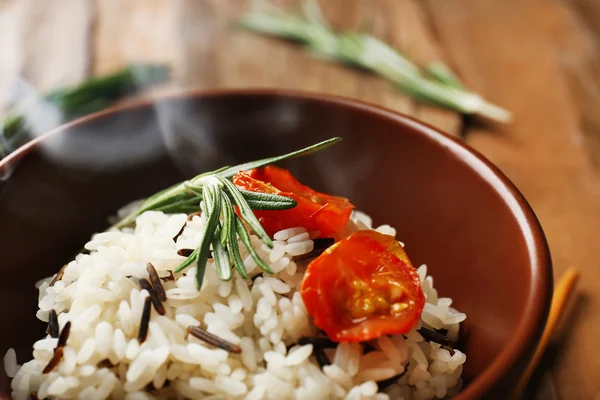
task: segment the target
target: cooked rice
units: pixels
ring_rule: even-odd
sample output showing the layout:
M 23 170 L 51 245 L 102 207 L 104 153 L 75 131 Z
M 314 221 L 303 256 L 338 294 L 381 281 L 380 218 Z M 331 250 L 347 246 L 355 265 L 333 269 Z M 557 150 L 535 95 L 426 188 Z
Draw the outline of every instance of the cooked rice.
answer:
M 163 284 L 168 298 L 164 317 L 152 310 L 147 340 L 140 345 L 137 336 L 144 302 L 149 292 L 139 289 L 138 279 L 149 279 L 146 264 L 151 261 L 161 277 L 168 277 L 183 259 L 176 250 L 198 247 L 205 222 L 198 215 L 189 221 L 175 243 L 173 239 L 186 222 L 186 215 L 171 215 L 150 211 L 138 216 L 135 227 L 95 234 L 85 247 L 91 254 L 80 254 L 65 267 L 63 278 L 50 287 L 52 276 L 39 283 L 39 318 L 47 323 L 50 309 L 57 311 L 60 330 L 71 320 L 72 328 L 60 364 L 49 374 L 41 373 L 52 357 L 57 340 L 49 336 L 34 343 L 33 360 L 18 367 L 14 350 L 10 349 L 4 358 L 5 371 L 12 380 L 13 399 L 26 399 L 34 391 L 38 398 L 125 399 L 343 399 L 423 399 L 442 398 L 457 393 L 462 384 L 461 375 L 466 356 L 456 349 L 452 355 L 438 344 L 425 341 L 417 331 L 422 326 L 433 329 L 446 329 L 452 341 L 458 338 L 459 324 L 467 317 L 451 307 L 451 298 L 439 298 L 425 265 L 418 269 L 427 302 L 420 323 L 407 335 L 384 336 L 369 343 L 374 350 L 366 352 L 360 343 L 341 343 L 334 349 L 324 350 L 332 364 L 321 368 L 313 355 L 313 344 L 296 345 L 300 337 L 319 334 L 303 304 L 299 289 L 306 263 L 293 261 L 291 257 L 311 252 L 313 244 L 304 228 L 292 228 L 275 233 L 273 249 L 269 249 L 257 236 L 251 236 L 253 246 L 276 274 L 264 276 L 241 244 L 242 256 L 251 279 L 243 279 L 236 273 L 228 283 L 219 280 L 212 259 L 208 263 L 202 288 L 197 292 L 195 285 L 196 267 L 175 275 L 175 281 L 164 280 Z M 198 326 L 242 348 L 240 355 L 210 346 L 186 333 L 187 326 Z M 348 230 L 371 229 L 371 219 L 364 213 L 354 212 Z M 377 382 L 401 375 L 397 383 L 378 393 Z M 383 233 L 396 235 L 392 227 L 385 225 L 375 229 Z

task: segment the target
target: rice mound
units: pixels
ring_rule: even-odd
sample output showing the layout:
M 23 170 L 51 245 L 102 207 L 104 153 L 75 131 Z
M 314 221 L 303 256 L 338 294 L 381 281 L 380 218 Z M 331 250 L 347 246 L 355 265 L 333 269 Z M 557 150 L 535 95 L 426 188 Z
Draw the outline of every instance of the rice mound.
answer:
M 253 246 L 274 271 L 274 275 L 264 274 L 240 244 L 242 255 L 251 279 L 243 279 L 235 273 L 230 281 L 224 282 L 218 278 L 213 260 L 209 260 L 202 289 L 198 292 L 195 285 L 196 268 L 192 267 L 163 282 L 169 300 L 164 303 L 167 315 L 161 316 L 152 310 L 147 340 L 140 346 L 137 337 L 143 305 L 148 292 L 139 288 L 138 279 L 149 277 L 145 265 L 151 261 L 161 277 L 166 278 L 183 260 L 176 250 L 198 247 L 205 222 L 198 215 L 187 221 L 187 215 L 169 215 L 149 210 L 137 218 L 135 228 L 115 229 L 94 235 L 85 247 L 90 253 L 79 255 L 65 267 L 63 278 L 50 287 L 51 277 L 39 282 L 39 319 L 48 323 L 50 309 L 57 311 L 60 330 L 71 320 L 71 330 L 60 364 L 49 374 L 41 374 L 52 357 L 58 340 L 49 336 L 33 344 L 33 359 L 19 367 L 14 350 L 10 349 L 3 360 L 7 374 L 12 380 L 12 398 L 25 400 L 34 392 L 38 398 L 91 399 L 293 399 L 404 400 L 442 398 L 456 394 L 462 385 L 461 374 L 467 356 L 456 349 L 452 354 L 438 344 L 426 341 L 417 331 L 422 326 L 432 329 L 446 329 L 448 338 L 457 340 L 460 323 L 467 317 L 451 307 L 452 299 L 439 297 L 424 264 L 418 270 L 427 300 L 420 323 L 406 335 L 385 336 L 369 343 L 369 352 L 362 343 L 340 343 L 336 349 L 324 350 L 332 364 L 321 368 L 314 358 L 312 345 L 296 345 L 298 338 L 320 334 L 306 311 L 298 291 L 307 263 L 293 261 L 291 257 L 311 252 L 313 244 L 304 228 L 290 228 L 275 234 L 274 246 L 271 250 L 255 235 L 251 236 Z M 210 346 L 186 333 L 186 327 L 199 325 L 242 348 L 240 355 Z M 370 217 L 354 211 L 348 230 L 372 229 Z M 380 392 L 377 383 L 402 374 L 400 380 Z M 395 236 L 395 230 L 385 224 L 375 230 Z M 185 225 L 181 236 L 172 241 Z

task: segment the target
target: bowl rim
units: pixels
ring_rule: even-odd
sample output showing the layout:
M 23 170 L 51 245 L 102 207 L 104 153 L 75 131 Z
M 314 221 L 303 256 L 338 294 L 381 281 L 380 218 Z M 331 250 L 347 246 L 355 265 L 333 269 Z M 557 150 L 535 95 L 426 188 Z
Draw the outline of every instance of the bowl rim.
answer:
M 530 294 L 521 320 L 512 336 L 496 358 L 487 368 L 453 398 L 460 400 L 480 398 L 489 393 L 499 381 L 509 373 L 511 368 L 518 363 L 519 357 L 525 353 L 530 343 L 540 337 L 548 315 L 552 295 L 553 277 L 551 256 L 546 238 L 540 223 L 532 208 L 522 194 L 506 175 L 479 152 L 466 143 L 430 125 L 415 118 L 382 106 L 353 98 L 310 91 L 272 88 L 223 88 L 215 89 L 178 90 L 140 99 L 129 100 L 61 125 L 24 144 L 0 161 L 0 176 L 16 162 L 28 154 L 46 139 L 60 133 L 116 113 L 150 106 L 159 101 L 203 97 L 207 98 L 260 96 L 268 98 L 296 99 L 340 106 L 381 118 L 409 128 L 441 146 L 467 164 L 485 181 L 493 187 L 516 219 L 526 244 L 530 259 L 529 268 L 531 275 Z

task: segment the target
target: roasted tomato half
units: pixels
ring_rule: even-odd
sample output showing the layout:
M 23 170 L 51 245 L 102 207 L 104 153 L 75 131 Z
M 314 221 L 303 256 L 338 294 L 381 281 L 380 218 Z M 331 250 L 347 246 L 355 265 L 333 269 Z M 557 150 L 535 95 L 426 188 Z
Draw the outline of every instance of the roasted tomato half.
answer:
M 302 283 L 301 292 L 305 305 L 315 324 L 324 331 L 332 340 L 340 342 L 355 342 L 371 340 L 387 334 L 403 334 L 411 330 L 419 320 L 425 303 L 425 297 L 421 287 L 418 273 L 409 260 L 402 246 L 391 236 L 372 231 L 358 231 L 333 245 L 309 264 Z
M 233 179 L 233 183 L 239 188 L 250 191 L 276 194 L 292 198 L 297 201 L 297 206 L 288 210 L 269 211 L 255 210 L 254 212 L 266 232 L 271 236 L 279 230 L 294 227 L 305 227 L 309 232 L 318 231 L 319 235 L 314 237 L 334 237 L 344 230 L 354 207 L 347 199 L 318 192 L 298 182 L 288 170 L 272 166 L 268 166 L 246 172 L 240 171 Z

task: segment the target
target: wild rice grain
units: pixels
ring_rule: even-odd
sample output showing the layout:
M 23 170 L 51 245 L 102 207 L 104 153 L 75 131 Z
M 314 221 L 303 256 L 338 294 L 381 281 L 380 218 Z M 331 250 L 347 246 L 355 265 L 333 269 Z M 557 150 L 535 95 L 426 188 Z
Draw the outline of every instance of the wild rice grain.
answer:
M 160 278 L 163 282 L 174 281 L 175 281 L 175 278 L 172 272 L 173 271 L 167 271 L 169 272 L 169 276 Z
M 149 324 L 151 313 L 151 301 L 150 297 L 146 297 L 144 303 L 138 334 L 138 340 L 139 344 L 144 343 L 147 337 Z
M 198 212 L 195 212 L 188 214 L 187 220 L 190 221 L 192 221 L 194 217 L 198 216 L 199 217 L 200 217 L 202 213 L 201 211 L 196 211 Z
M 98 362 L 97 367 L 97 368 L 101 369 L 102 368 L 113 368 L 117 366 L 118 365 L 114 365 L 108 358 Z
M 58 340 L 57 347 L 64 347 L 69 337 L 71 325 L 71 321 L 67 321 L 65 325 L 60 333 Z
M 58 319 L 56 311 L 53 308 L 49 313 L 49 320 L 47 333 L 53 338 L 58 338 L 59 336 L 59 328 Z
M 331 364 L 331 363 L 327 356 L 323 350 L 323 349 L 318 347 L 314 347 L 313 350 L 313 354 L 315 357 L 320 367 L 322 368 Z
M 42 372 L 43 374 L 47 374 L 54 370 L 56 367 L 60 362 L 63 356 L 63 348 L 61 347 L 57 347 L 54 352 L 54 354 L 51 360 L 50 361 L 43 370 Z
M 52 280 L 49 286 L 51 287 L 55 285 L 54 284 L 62 279 L 64 275 L 64 271 L 66 268 L 68 264 L 63 265 L 63 266 Z
M 211 333 L 200 327 L 195 326 L 191 326 L 187 328 L 187 332 L 193 336 L 207 343 L 224 350 L 229 352 L 236 353 L 241 353 L 242 350 L 239 346 L 229 342 Z
M 168 300 L 167 299 L 165 291 L 160 278 L 156 270 L 152 264 L 148 262 L 147 266 L 147 270 L 149 275 L 150 281 L 156 292 L 160 300 L 164 302 Z M 171 275 L 172 277 L 172 272 Z
M 439 332 L 422 327 L 416 331 L 424 338 L 424 339 L 428 341 L 437 343 L 443 346 L 452 347 L 454 344 L 452 340 L 443 334 Z
M 157 293 L 152 286 L 149 281 L 144 278 L 139 280 L 140 287 L 145 290 L 149 292 L 150 299 L 157 313 L 161 315 L 165 315 L 166 311 L 162 303 L 162 302 Z M 165 296 L 166 298 L 166 293 Z
M 335 243 L 335 239 L 331 238 L 318 238 L 313 240 L 313 250 L 307 253 L 295 256 L 293 258 L 294 261 L 298 261 L 305 260 L 318 257 L 320 255 L 328 248 Z
M 327 337 L 306 336 L 308 337 L 302 337 L 298 340 L 298 344 L 302 345 L 311 344 L 317 347 L 322 349 L 331 348 L 336 348 L 337 344 Z
M 176 235 L 172 238 L 173 242 L 175 242 L 176 243 L 178 238 L 182 235 L 187 225 L 187 218 L 186 221 L 182 226 Z
M 188 257 L 194 252 L 194 249 L 187 249 L 183 248 L 185 249 L 179 249 L 177 252 L 177 253 L 179 256 Z

